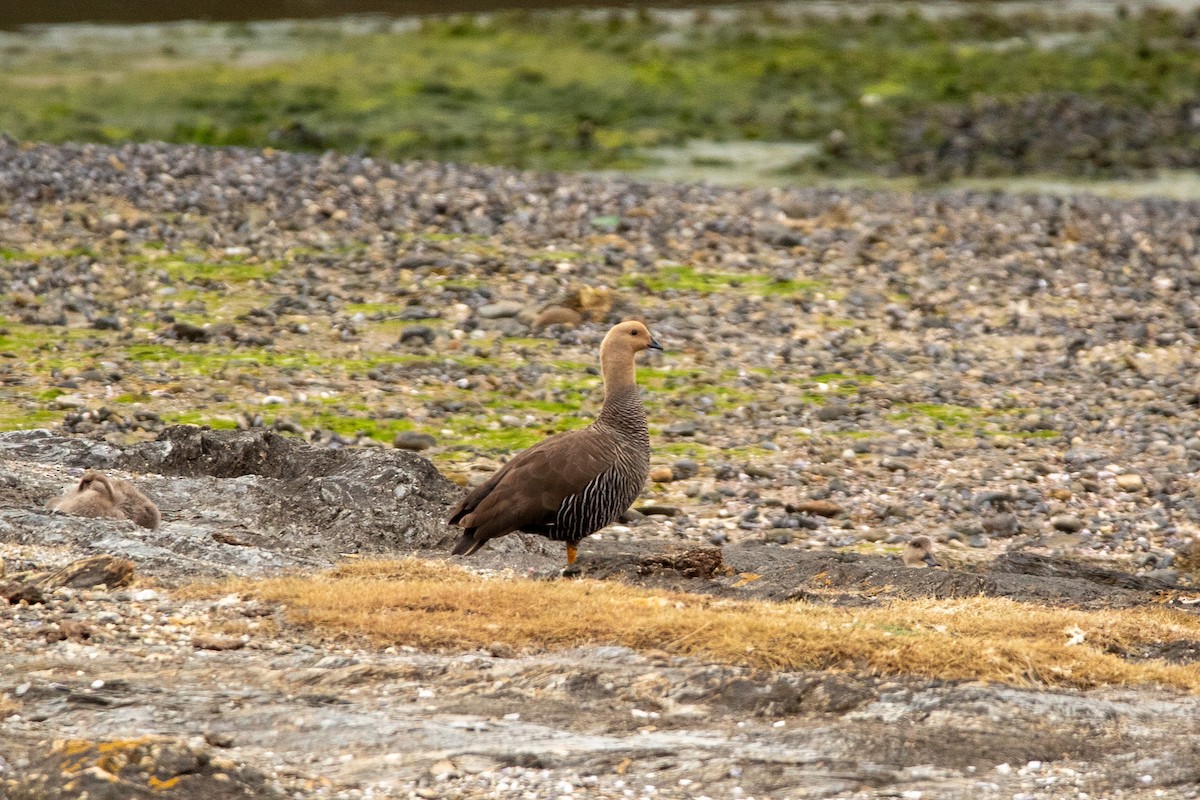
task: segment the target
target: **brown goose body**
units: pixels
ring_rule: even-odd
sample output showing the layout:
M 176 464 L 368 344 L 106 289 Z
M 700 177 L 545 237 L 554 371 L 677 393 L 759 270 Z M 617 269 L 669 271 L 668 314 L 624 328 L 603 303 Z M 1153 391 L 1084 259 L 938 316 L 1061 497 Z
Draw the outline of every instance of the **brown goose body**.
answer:
M 605 388 L 604 404 L 596 421 L 583 429 L 556 434 L 515 456 L 487 481 L 468 494 L 452 512 L 449 522 L 465 529 L 452 553 L 467 556 L 494 538 L 518 531 L 538 534 L 567 544 L 568 564 L 573 563 L 576 543 L 614 521 L 640 494 L 648 474 L 650 449 L 648 430 L 635 379 L 634 356 L 643 349 L 662 349 L 641 322 L 625 321 L 608 332 L 601 346 L 601 365 Z
M 48 503 L 49 507 L 72 515 L 96 518 L 125 519 L 125 515 L 118 507 L 116 492 L 109 478 L 101 473 L 88 470 L 75 488 L 66 494 L 53 499 Z
M 109 477 L 115 493 L 118 507 L 125 516 L 140 526 L 152 530 L 157 529 L 161 518 L 160 512 L 156 504 L 129 481 L 122 479 Z
M 160 523 L 160 513 L 155 503 L 128 481 L 108 476 L 100 472 L 89 469 L 84 472 L 77 486 L 66 494 L 51 501 L 48 506 L 74 515 L 115 519 L 130 519 L 140 526 L 155 530 Z

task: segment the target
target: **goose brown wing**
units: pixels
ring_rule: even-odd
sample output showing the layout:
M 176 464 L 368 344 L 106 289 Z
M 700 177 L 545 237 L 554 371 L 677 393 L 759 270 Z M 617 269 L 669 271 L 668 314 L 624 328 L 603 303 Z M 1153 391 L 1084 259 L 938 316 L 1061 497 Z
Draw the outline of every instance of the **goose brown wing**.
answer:
M 475 531 L 476 540 L 489 539 L 530 526 L 536 526 L 552 521 L 562 503 L 569 497 L 579 492 L 616 462 L 616 446 L 610 437 L 589 428 L 555 435 L 517 455 L 486 482 L 470 493 L 454 510 L 449 522 Z

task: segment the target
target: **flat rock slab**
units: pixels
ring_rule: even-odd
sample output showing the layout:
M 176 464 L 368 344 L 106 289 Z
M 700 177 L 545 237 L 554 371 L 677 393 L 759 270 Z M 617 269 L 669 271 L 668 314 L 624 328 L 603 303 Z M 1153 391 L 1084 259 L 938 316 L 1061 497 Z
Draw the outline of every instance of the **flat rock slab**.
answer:
M 330 565 L 345 554 L 397 557 L 416 552 L 447 552 L 458 535 L 443 522 L 463 490 L 443 477 L 429 461 L 409 451 L 389 449 L 326 449 L 264 431 L 214 431 L 190 425 L 167 428 L 157 440 L 120 447 L 85 439 L 58 436 L 42 430 L 9 432 L 0 435 L 0 541 L 65 546 L 132 559 L 147 573 L 166 579 L 232 574 L 255 574 L 289 568 L 317 568 Z M 72 480 L 70 469 L 106 469 L 130 478 L 158 504 L 164 520 L 157 532 L 141 529 L 128 522 L 75 517 L 45 510 L 45 503 Z M 493 544 L 496 552 L 532 554 L 546 550 L 546 543 L 533 537 L 509 537 Z

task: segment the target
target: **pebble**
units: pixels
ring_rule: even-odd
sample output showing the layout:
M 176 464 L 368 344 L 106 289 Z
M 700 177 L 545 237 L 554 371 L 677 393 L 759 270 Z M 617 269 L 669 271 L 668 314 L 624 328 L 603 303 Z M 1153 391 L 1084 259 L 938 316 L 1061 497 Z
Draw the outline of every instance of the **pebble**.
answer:
M 664 466 L 653 466 L 649 472 L 649 480 L 660 483 L 666 483 L 675 480 L 674 470 L 670 467 Z
M 513 301 L 503 301 L 501 302 L 489 303 L 482 306 L 477 309 L 477 314 L 484 319 L 496 319 L 516 317 L 522 311 L 524 307 L 521 303 Z
M 1142 477 L 1135 473 L 1125 473 L 1116 476 L 1115 480 L 1117 485 L 1123 490 L 1129 492 L 1141 492 L 1144 488 L 1144 482 Z
M 414 451 L 422 451 L 435 446 L 437 442 L 433 436 L 428 434 L 409 430 L 411 431 L 401 431 L 397 433 L 393 440 L 393 446 L 398 449 L 402 449 Z
M 1053 527 L 1057 530 L 1069 533 L 1076 533 L 1084 527 L 1084 523 L 1077 516 L 1070 514 L 1060 514 L 1051 517 L 1050 522 Z

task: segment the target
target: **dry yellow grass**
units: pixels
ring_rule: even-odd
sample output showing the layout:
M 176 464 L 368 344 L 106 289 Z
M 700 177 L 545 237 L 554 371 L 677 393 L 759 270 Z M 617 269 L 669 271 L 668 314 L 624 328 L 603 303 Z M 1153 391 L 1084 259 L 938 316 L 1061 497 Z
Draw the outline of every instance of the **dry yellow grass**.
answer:
M 1164 607 L 1109 611 L 1082 611 L 1029 605 L 996 598 L 895 601 L 879 608 L 847 609 L 813 605 L 721 600 L 703 596 L 644 590 L 613 582 L 485 579 L 450 564 L 413 560 L 358 563 L 316 576 L 237 582 L 209 588 L 215 592 L 233 591 L 286 605 L 293 621 L 322 631 L 363 634 L 378 642 L 426 648 L 474 649 L 501 642 L 520 649 L 556 649 L 584 645 L 615 644 L 767 669 L 847 669 L 877 674 L 1000 681 L 1013 684 L 1087 687 L 1152 683 L 1200 692 L 1200 665 L 1173 665 L 1160 660 L 1128 661 L 1117 655 L 1129 648 L 1161 642 L 1200 639 L 1200 618 Z

